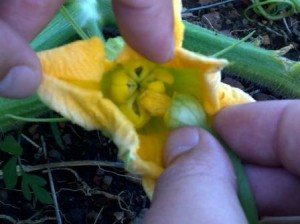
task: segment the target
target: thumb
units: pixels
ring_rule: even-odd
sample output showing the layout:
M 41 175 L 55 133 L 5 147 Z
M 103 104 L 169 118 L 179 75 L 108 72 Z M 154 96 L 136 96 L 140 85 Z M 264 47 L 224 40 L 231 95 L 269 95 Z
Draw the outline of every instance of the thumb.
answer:
M 0 58 L 0 96 L 10 97 L 15 98 L 25 97 L 31 95 L 37 88 L 40 82 L 41 78 L 41 70 L 39 61 L 36 55 L 30 48 L 24 39 L 23 39 L 12 29 L 5 23 L 0 19 L 0 45 L 1 49 Z
M 129 45 L 149 59 L 161 63 L 170 60 L 174 54 L 174 39 L 173 4 L 173 0 L 165 0 L 161 1 L 153 0 L 138 0 L 140 1 L 132 0 L 114 0 L 112 1 L 118 24 L 123 37 Z
M 247 223 L 245 216 L 243 213 L 237 197 L 234 172 L 230 162 L 224 150 L 216 140 L 207 132 L 201 129 L 195 128 L 181 128 L 171 133 L 165 147 L 165 155 L 166 170 L 159 179 L 155 191 L 152 205 L 145 218 L 145 223 L 239 223 Z

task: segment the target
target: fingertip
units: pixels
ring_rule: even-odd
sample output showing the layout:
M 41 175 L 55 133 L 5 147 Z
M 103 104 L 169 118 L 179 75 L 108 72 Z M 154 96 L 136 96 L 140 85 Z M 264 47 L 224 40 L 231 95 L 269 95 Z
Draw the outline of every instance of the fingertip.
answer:
M 300 108 L 300 100 L 280 100 L 276 101 L 269 101 L 244 104 L 225 108 L 218 113 L 214 119 L 213 126 L 216 131 L 222 138 L 241 159 L 249 163 L 266 166 L 284 166 L 293 172 L 300 173 L 300 169 L 294 167 L 299 167 L 300 156 L 297 160 L 299 140 L 294 134 L 299 132 L 299 127 L 296 114 L 299 114 Z M 293 165 L 293 160 L 296 163 Z
M 235 187 L 235 178 L 232 167 L 228 158 L 221 146 L 209 133 L 202 129 L 196 128 L 190 128 L 181 128 L 172 132 L 166 144 L 165 151 L 171 155 L 166 157 L 169 161 L 165 171 L 158 180 L 154 195 L 152 206 L 145 218 L 144 223 L 227 223 L 246 223 L 246 219 L 243 213 L 238 200 Z
M 29 46 L 27 42 L 14 30 L 4 22 L 0 19 L 0 45 L 1 49 L 0 58 L 0 96 L 12 98 L 22 98 L 27 97 L 33 94 L 38 87 L 41 80 L 41 66 L 39 60 L 37 56 Z
M 66 0 L 21 0 L 11 0 L 9 1 L 0 1 L 0 18 L 2 19 L 23 38 L 28 41 L 32 40 L 49 22 L 55 15 L 59 9 L 63 4 Z
M 174 57 L 175 53 L 175 41 L 173 35 L 169 36 L 168 33 L 166 37 L 161 37 L 155 38 L 155 37 L 152 39 L 156 40 L 156 44 L 148 44 L 139 46 L 139 45 L 136 46 L 136 50 L 146 57 L 148 59 L 151 61 L 162 64 L 167 62 L 169 61 Z M 133 43 L 134 48 L 135 47 L 135 43 Z M 153 46 L 155 47 L 151 47 L 151 45 Z
M 197 128 L 193 127 L 185 127 L 174 130 L 171 134 L 170 134 L 167 140 L 165 145 L 164 156 L 165 165 L 168 167 L 178 156 L 190 150 L 196 146 L 199 142 L 199 134 Z
M 174 30 L 173 11 L 172 0 L 156 1 L 147 1 L 143 0 L 137 1 L 114 0 L 113 3 L 114 9 L 119 27 L 123 37 L 130 46 L 138 52 L 150 60 L 159 63 L 164 63 L 173 58 L 175 50 Z
M 0 82 L 0 95 L 4 97 L 13 98 L 22 98 L 31 96 L 37 89 L 40 83 L 41 79 L 41 75 L 39 71 L 36 71 L 31 68 L 27 66 L 16 66 L 11 68 L 7 74 Z
M 212 176 L 226 176 L 227 180 L 229 178 L 233 184 L 234 176 L 234 172 L 232 166 L 226 153 L 222 146 L 220 144 L 210 133 L 203 129 L 195 127 L 182 127 L 171 132 L 166 142 L 164 149 L 164 158 L 166 169 L 176 167 L 178 167 L 180 171 L 183 167 L 187 169 L 183 172 L 195 172 L 193 171 L 201 172 L 203 168 L 210 167 L 208 172 L 211 172 Z M 189 170 L 192 165 L 194 169 Z

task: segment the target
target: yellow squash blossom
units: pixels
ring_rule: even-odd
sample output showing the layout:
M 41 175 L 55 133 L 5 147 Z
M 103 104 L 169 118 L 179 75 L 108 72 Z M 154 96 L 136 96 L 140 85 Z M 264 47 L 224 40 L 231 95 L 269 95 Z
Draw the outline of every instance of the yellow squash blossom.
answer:
M 183 33 L 184 27 L 180 17 L 181 6 L 180 1 L 174 0 L 175 33 L 176 45 L 175 57 L 166 64 L 156 64 L 149 61 L 126 45 L 114 62 L 106 59 L 103 41 L 95 37 L 89 40 L 79 41 L 54 49 L 42 52 L 38 54 L 43 70 L 43 79 L 38 91 L 40 98 L 50 107 L 72 121 L 88 130 L 101 130 L 112 139 L 119 149 L 119 158 L 125 162 L 126 167 L 129 171 L 143 176 L 144 187 L 151 199 L 156 181 L 164 169 L 162 152 L 165 140 L 170 130 L 166 124 L 167 114 L 172 105 L 172 101 L 177 94 L 182 94 L 190 96 L 197 100 L 204 110 L 209 120 L 221 109 L 227 106 L 254 101 L 251 97 L 240 90 L 229 86 L 221 82 L 220 70 L 226 65 L 227 61 L 203 56 L 186 50 L 182 48 Z

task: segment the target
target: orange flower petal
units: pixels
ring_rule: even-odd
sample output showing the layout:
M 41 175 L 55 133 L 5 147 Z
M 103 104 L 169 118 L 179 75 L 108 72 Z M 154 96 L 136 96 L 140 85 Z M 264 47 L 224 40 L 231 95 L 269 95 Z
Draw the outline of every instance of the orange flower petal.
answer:
M 175 90 L 181 93 L 190 94 L 198 98 L 209 117 L 211 119 L 213 115 L 224 107 L 254 101 L 248 94 L 236 88 L 231 87 L 221 82 L 221 70 L 227 63 L 227 61 L 223 59 L 217 59 L 204 56 L 179 48 L 176 52 L 175 58 L 166 64 L 167 67 L 178 69 L 182 71 L 181 74 L 178 74 L 173 85 Z
M 182 4 L 181 0 L 175 0 L 173 1 L 174 15 L 174 28 L 175 46 L 177 47 L 181 47 L 183 42 L 184 34 L 184 25 L 181 19 Z
M 101 130 L 111 138 L 120 148 L 119 155 L 120 157 L 127 156 L 127 152 L 136 150 L 139 146 L 139 140 L 135 130 L 131 123 L 120 111 L 111 100 L 104 98 L 100 91 L 85 89 L 50 76 L 45 76 L 38 90 L 38 94 L 42 100 L 54 110 L 61 114 L 65 117 L 69 119 L 74 123 L 83 127 L 88 130 Z
M 43 73 L 46 75 L 52 76 L 62 80 L 65 80 L 69 82 L 77 81 L 79 83 L 99 83 L 102 77 L 101 76 L 105 71 L 105 69 L 109 69 L 109 64 L 105 57 L 105 54 L 103 42 L 98 38 L 95 37 L 85 41 L 78 41 L 53 49 L 40 52 L 38 56 L 41 62 L 42 66 Z

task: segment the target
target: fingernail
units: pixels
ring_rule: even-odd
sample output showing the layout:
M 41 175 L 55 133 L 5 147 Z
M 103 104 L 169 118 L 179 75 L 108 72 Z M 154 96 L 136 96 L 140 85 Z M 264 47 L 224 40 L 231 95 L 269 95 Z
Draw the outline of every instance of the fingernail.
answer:
M 168 166 L 180 155 L 190 150 L 196 146 L 199 142 L 199 133 L 197 128 L 189 127 L 184 127 L 186 128 L 181 128 L 174 131 L 169 135 L 169 137 L 166 142 L 165 151 L 165 162 L 166 166 Z
M 36 90 L 41 80 L 41 75 L 37 72 L 26 66 L 17 66 L 12 68 L 11 68 L 7 74 L 0 82 L 0 95 L 4 97 L 15 98 L 22 98 L 27 97 L 33 94 Z

